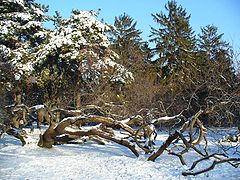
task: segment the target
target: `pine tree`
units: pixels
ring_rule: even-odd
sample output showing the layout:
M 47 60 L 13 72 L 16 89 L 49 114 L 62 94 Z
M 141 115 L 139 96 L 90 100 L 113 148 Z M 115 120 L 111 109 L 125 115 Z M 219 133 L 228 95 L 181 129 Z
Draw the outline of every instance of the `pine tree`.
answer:
M 10 49 L 3 45 L 0 45 L 0 94 L 5 92 L 6 91 L 10 90 L 12 87 L 12 86 L 14 79 L 14 72 L 12 64 L 9 61 L 10 58 L 11 60 L 11 56 Z
M 6 84 L 5 82 L 6 88 L 15 89 L 19 87 L 21 92 L 21 86 L 27 73 L 32 70 L 31 60 L 34 59 L 33 52 L 35 47 L 39 45 L 42 42 L 43 38 L 39 32 L 44 30 L 41 23 L 46 19 L 44 14 L 47 10 L 47 7 L 41 5 L 36 3 L 32 0 L 2 0 L 0 8 L 0 43 L 1 49 L 0 47 L 1 60 L 0 58 L 2 77 L 0 81 L 8 79 Z M 7 73 L 6 68 L 7 67 L 12 70 L 8 73 Z M 11 76 L 11 80 L 9 79 Z
M 170 1 L 164 6 L 168 14 L 164 14 L 163 12 L 152 14 L 154 21 L 161 27 L 157 28 L 151 28 L 151 33 L 150 37 L 153 37 L 150 41 L 155 43 L 156 47 L 154 49 L 154 53 L 159 57 L 155 60 L 164 70 L 166 75 L 168 75 L 175 71 L 180 69 L 187 64 L 191 64 L 193 59 L 192 57 L 194 53 L 195 49 L 195 38 L 194 33 L 189 23 L 190 17 L 182 6 L 177 5 L 176 1 Z
M 208 25 L 200 29 L 202 34 L 199 34 L 198 45 L 198 59 L 202 61 L 202 65 L 199 69 L 201 70 L 201 75 L 198 81 L 202 81 L 203 87 L 199 93 L 199 100 L 201 100 L 202 106 L 209 107 L 215 110 L 209 114 L 209 122 L 205 122 L 214 125 L 224 126 L 229 123 L 230 124 L 234 122 L 228 121 L 232 118 L 238 116 L 238 110 L 235 109 L 234 105 L 229 106 L 228 102 L 225 104 L 221 101 L 227 102 L 226 99 L 232 98 L 231 103 L 235 105 L 236 101 L 233 97 L 237 95 L 234 92 L 237 86 L 235 73 L 233 67 L 232 58 L 232 49 L 228 42 L 222 39 L 224 34 L 220 34 L 217 27 L 213 25 Z
M 220 82 L 224 81 L 226 83 L 223 83 L 221 88 L 224 88 L 225 85 L 231 86 L 235 83 L 232 83 L 234 79 L 235 76 L 234 71 L 232 60 L 232 49 L 228 42 L 227 42 L 223 40 L 223 35 L 225 34 L 220 34 L 218 33 L 218 29 L 216 26 L 212 25 L 208 25 L 205 27 L 201 28 L 201 34 L 199 34 L 198 46 L 199 50 L 201 53 L 201 58 L 205 60 L 205 63 L 207 63 L 208 69 L 212 71 L 213 73 L 212 75 L 217 77 L 213 78 L 217 81 L 215 82 Z M 218 86 L 220 85 L 216 84 L 214 85 Z
M 56 28 L 60 26 L 62 24 L 63 20 L 62 16 L 61 16 L 60 12 L 56 11 L 55 12 L 55 16 L 54 14 L 52 19 L 54 23 L 54 25 Z
M 36 60 L 34 63 L 39 83 L 46 89 L 50 99 L 56 99 L 55 97 L 63 96 L 64 92 L 69 93 L 70 88 L 75 93 L 86 93 L 91 90 L 93 84 L 99 84 L 101 79 L 105 79 L 112 83 L 116 83 L 118 82 L 125 83 L 132 80 L 132 76 L 130 72 L 126 70 L 123 66 L 114 62 L 118 56 L 116 53 L 109 48 L 110 42 L 106 35 L 106 34 L 110 29 L 108 25 L 97 20 L 95 11 L 85 11 L 73 10 L 71 18 L 61 19 L 55 29 L 47 34 L 47 39 L 39 48 L 38 52 L 36 54 Z
M 217 55 L 222 52 L 224 52 L 228 53 L 230 49 L 229 43 L 223 40 L 223 35 L 225 34 L 218 34 L 218 29 L 216 26 L 212 25 L 208 25 L 205 27 L 201 28 L 201 34 L 199 34 L 199 38 L 198 42 L 199 50 L 203 52 L 209 57 L 206 57 L 210 60 L 215 61 L 218 59 Z
M 24 49 L 30 48 L 37 44 L 35 35 L 38 31 L 43 29 L 41 22 L 45 21 L 45 16 L 44 14 L 47 10 L 47 8 L 36 3 L 32 0 L 15 0 L 11 1 L 3 0 L 0 9 L 1 14 L 0 15 L 0 25 L 2 30 L 0 33 L 0 43 L 12 49 L 20 48 L 24 45 Z
M 124 13 L 118 17 L 115 17 L 114 26 L 114 27 L 110 34 L 111 36 L 111 47 L 119 56 L 118 62 L 128 67 L 135 68 L 139 64 L 148 58 L 147 55 L 147 50 L 148 48 L 147 43 L 142 41 L 141 34 L 142 32 L 138 29 L 136 28 L 137 24 L 137 22 L 135 22 L 133 18 L 132 18 L 128 15 Z

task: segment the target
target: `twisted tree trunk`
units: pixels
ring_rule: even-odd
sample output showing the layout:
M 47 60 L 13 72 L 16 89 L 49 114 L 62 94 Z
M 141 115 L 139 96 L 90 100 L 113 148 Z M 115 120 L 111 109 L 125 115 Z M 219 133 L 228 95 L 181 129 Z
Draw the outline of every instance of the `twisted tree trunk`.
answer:
M 104 124 L 105 126 L 118 127 L 119 127 L 125 130 L 129 133 L 131 134 L 135 134 L 135 132 L 132 128 L 125 124 L 121 122 L 116 121 L 111 118 L 96 116 L 91 116 L 83 117 L 79 116 L 81 117 L 72 117 L 66 118 L 56 126 L 52 123 L 50 124 L 49 128 L 45 131 L 43 135 L 40 135 L 40 139 L 38 143 L 38 146 L 43 147 L 50 148 L 55 144 L 60 143 L 57 141 L 57 137 L 61 135 L 65 135 L 69 138 L 66 138 L 67 141 L 75 139 L 78 139 L 84 136 L 97 136 L 114 142 L 124 146 L 128 148 L 138 157 L 139 155 L 136 149 L 135 150 L 135 145 L 130 142 L 127 140 L 119 138 L 116 137 L 114 133 L 110 133 L 105 129 L 100 126 L 94 127 L 88 130 L 78 130 L 72 131 L 66 130 L 66 126 L 67 127 L 71 125 L 76 125 L 88 122 L 92 122 Z

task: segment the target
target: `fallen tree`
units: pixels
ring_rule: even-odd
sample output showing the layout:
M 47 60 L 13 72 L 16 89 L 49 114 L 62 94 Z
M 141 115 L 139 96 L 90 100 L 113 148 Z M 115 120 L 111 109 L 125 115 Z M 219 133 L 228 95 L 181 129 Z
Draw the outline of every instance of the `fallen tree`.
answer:
M 58 136 L 64 135 L 68 137 L 67 139 L 66 137 L 66 143 L 70 140 L 78 139 L 84 136 L 94 136 L 109 140 L 117 143 L 127 147 L 138 157 L 139 155 L 136 149 L 135 150 L 135 145 L 125 139 L 116 137 L 114 132 L 110 129 L 106 128 L 109 127 L 116 128 L 120 128 L 124 130 L 129 134 L 127 135 L 134 135 L 136 131 L 131 128 L 131 127 L 124 123 L 120 121 L 116 121 L 111 118 L 104 117 L 98 116 L 81 116 L 77 117 L 72 117 L 66 118 L 57 125 L 55 127 L 54 123 L 51 123 L 49 127 L 45 132 L 43 135 L 40 135 L 40 139 L 37 146 L 51 148 L 53 144 L 57 144 L 63 141 L 62 137 L 59 140 Z M 99 125 L 95 126 L 88 130 L 83 129 L 73 130 L 75 131 L 68 130 L 65 128 L 71 125 L 75 125 L 79 126 L 79 124 L 88 123 L 90 122 L 99 123 L 101 123 Z
M 216 164 L 223 163 L 229 163 L 235 167 L 239 166 L 239 158 L 234 158 L 228 157 L 224 158 L 220 158 L 215 154 L 210 156 L 206 150 L 207 144 L 206 136 L 207 130 L 199 118 L 204 111 L 200 110 L 190 118 L 186 118 L 180 113 L 174 116 L 165 116 L 150 120 L 138 114 L 129 118 L 121 120 L 116 120 L 111 117 L 96 115 L 92 115 L 91 112 L 103 113 L 100 108 L 92 106 L 83 110 L 67 110 L 58 108 L 50 111 L 49 115 L 49 126 L 44 133 L 39 135 L 38 146 L 44 148 L 51 148 L 55 145 L 75 143 L 73 144 L 82 144 L 88 141 L 93 141 L 104 146 L 106 141 L 111 141 L 121 145 L 129 149 L 137 158 L 142 152 L 148 155 L 147 161 L 154 161 L 165 152 L 171 155 L 177 156 L 180 160 L 182 165 L 186 165 L 183 155 L 192 149 L 202 157 L 201 159 L 194 162 L 190 169 L 187 171 L 182 173 L 184 176 L 201 174 L 214 168 Z M 182 123 L 182 125 L 170 133 L 161 146 L 156 146 L 155 142 L 157 134 L 155 127 L 162 123 L 177 121 Z M 1 134 L 6 133 L 13 136 L 21 141 L 23 146 L 25 145 L 27 136 L 26 132 L 20 128 L 16 128 L 10 124 L 9 126 L 3 125 L 0 126 Z M 209 158 L 215 158 L 211 166 L 205 168 L 199 171 L 192 172 L 192 171 L 198 163 Z M 26 108 L 26 113 L 33 112 L 37 115 L 43 107 L 41 106 L 36 106 L 28 108 L 23 105 L 16 108 Z M 58 121 L 54 120 L 57 113 L 61 113 L 61 117 L 66 117 Z M 203 152 L 199 148 L 200 144 L 204 144 L 202 140 L 205 140 L 205 147 Z M 90 114 L 86 113 L 90 111 Z
M 204 138 L 206 134 L 207 130 L 198 118 L 203 112 L 204 111 L 200 110 L 189 120 L 183 124 L 183 126 L 177 131 L 170 135 L 160 148 L 153 154 L 147 159 L 154 162 L 157 157 L 158 157 L 166 150 L 172 154 L 177 156 L 180 157 L 182 163 L 185 164 L 183 160 L 182 155 L 187 152 L 188 152 L 189 148 L 191 148 L 198 152 L 199 154 L 199 152 L 195 146 L 199 144 Z M 194 139 L 193 134 L 193 129 L 194 125 L 197 125 L 199 130 L 199 134 L 197 138 L 198 139 Z M 174 148 L 179 147 L 179 146 L 183 147 L 183 150 L 177 153 L 175 153 L 173 152 Z M 184 135 L 184 132 L 188 129 L 189 136 L 189 140 L 188 141 Z M 181 143 L 174 143 L 173 141 L 178 139 L 178 138 L 183 142 Z M 170 145 L 170 144 L 174 144 L 173 145 L 171 148 L 167 149 Z M 200 154 L 202 154 L 201 151 Z
M 129 118 L 121 121 L 117 121 L 109 117 L 105 117 L 93 115 L 88 115 L 86 116 L 82 116 L 70 117 L 63 119 L 60 123 L 56 124 L 52 122 L 48 129 L 47 129 L 43 135 L 40 135 L 40 139 L 38 144 L 40 147 L 44 147 L 51 148 L 55 144 L 65 143 L 69 143 L 73 140 L 79 139 L 85 136 L 94 136 L 96 140 L 96 138 L 100 137 L 104 139 L 112 141 L 127 147 L 137 156 L 139 154 L 136 149 L 134 143 L 143 150 L 146 154 L 154 152 L 154 142 L 156 138 L 156 134 L 155 129 L 153 124 L 145 122 L 142 118 L 137 117 L 133 118 Z M 206 129 L 203 125 L 198 118 L 202 113 L 204 111 L 199 111 L 193 118 L 184 123 L 180 130 L 169 136 L 165 143 L 159 148 L 157 152 L 154 153 L 147 159 L 153 161 L 159 156 L 166 150 L 170 152 L 175 148 L 179 146 L 184 146 L 184 150 L 177 154 L 180 156 L 185 153 L 191 148 L 196 150 L 195 145 L 199 144 L 206 135 Z M 80 124 L 87 124 L 89 123 L 94 123 L 98 125 L 88 127 L 88 129 L 81 128 L 77 130 L 69 127 L 74 125 L 79 128 Z M 197 125 L 199 130 L 199 136 L 195 141 L 193 135 L 193 129 L 194 125 Z M 190 138 L 188 141 L 183 134 L 188 128 Z M 140 128 L 136 129 L 130 127 L 136 125 L 132 122 L 143 124 Z M 119 136 L 115 130 L 117 129 L 121 129 L 124 131 L 124 135 Z M 182 139 L 182 145 L 172 142 L 178 138 Z M 171 149 L 167 149 L 170 144 L 174 145 Z M 142 136 L 145 140 L 141 141 Z M 64 138 L 59 138 L 60 136 L 63 137 L 64 134 Z M 144 146 L 140 144 L 144 142 Z M 170 120 L 174 118 L 168 118 Z M 156 120 L 153 122 L 156 123 Z M 131 141 L 129 140 L 131 137 Z
M 20 129 L 11 127 L 12 126 L 8 126 L 0 123 L 0 138 L 4 132 L 5 133 L 9 135 L 13 136 L 21 141 L 23 147 L 26 143 L 27 134 L 25 130 Z

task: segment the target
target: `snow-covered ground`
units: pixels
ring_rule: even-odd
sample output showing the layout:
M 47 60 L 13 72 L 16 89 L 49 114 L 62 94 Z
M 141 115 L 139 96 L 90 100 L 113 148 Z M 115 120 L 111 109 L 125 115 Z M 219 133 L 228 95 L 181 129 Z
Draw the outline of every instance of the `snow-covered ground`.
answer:
M 183 156 L 187 162 L 187 166 L 182 166 L 178 158 L 174 156 L 165 153 L 162 155 L 154 162 L 147 161 L 147 155 L 142 154 L 137 158 L 126 148 L 117 144 L 108 142 L 106 145 L 98 145 L 95 143 L 90 141 L 82 145 L 63 145 L 55 146 L 51 149 L 40 148 L 37 145 L 39 130 L 35 130 L 33 134 L 29 133 L 28 144 L 22 147 L 20 141 L 12 137 L 5 134 L 0 140 L 0 180 L 25 179 L 55 179 L 59 180 L 64 179 L 105 179 L 132 179 L 161 179 L 214 179 L 240 179 L 240 168 L 234 168 L 226 163 L 217 165 L 214 170 L 208 172 L 197 176 L 191 176 L 185 177 L 181 175 L 182 172 L 189 168 L 194 160 L 200 158 L 200 156 L 191 151 Z M 157 144 L 161 144 L 168 136 L 166 132 L 160 132 L 157 138 Z M 210 164 L 209 160 L 198 165 L 198 168 L 206 168 L 206 166 Z M 214 150 L 214 145 L 210 143 L 211 149 Z

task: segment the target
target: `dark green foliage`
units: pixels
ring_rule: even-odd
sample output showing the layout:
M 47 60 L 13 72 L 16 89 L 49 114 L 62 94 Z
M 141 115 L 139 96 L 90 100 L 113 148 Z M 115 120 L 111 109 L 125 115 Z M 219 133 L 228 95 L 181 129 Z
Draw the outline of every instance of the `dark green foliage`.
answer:
M 129 44 L 138 45 L 138 46 L 140 45 L 142 40 L 140 36 L 141 35 L 141 31 L 137 29 L 136 28 L 137 22 L 134 22 L 133 18 L 132 18 L 128 15 L 124 13 L 125 14 L 118 16 L 120 17 L 115 17 L 114 27 L 117 28 L 113 30 L 112 35 L 114 36 L 112 39 L 113 44 L 116 46 L 126 47 Z M 117 38 L 114 38 L 115 37 Z
M 190 17 L 182 6 L 177 5 L 176 1 L 170 1 L 164 6 L 168 14 L 160 13 L 152 14 L 154 20 L 159 26 L 159 28 L 151 28 L 151 40 L 149 40 L 157 45 L 154 49 L 154 53 L 158 55 L 158 57 L 155 61 L 161 66 L 166 73 L 164 74 L 168 75 L 177 70 L 182 69 L 182 65 L 183 66 L 187 64 L 192 63 L 193 59 L 191 57 L 194 52 L 195 48 L 195 38 L 194 33 L 191 27 L 189 21 Z
M 199 36 L 198 47 L 199 45 L 199 50 L 205 52 L 208 57 L 209 60 L 217 60 L 217 56 L 219 52 L 220 53 L 224 51 L 228 52 L 230 48 L 229 43 L 223 40 L 223 34 L 218 34 L 218 29 L 216 26 L 212 25 L 208 25 L 205 27 L 201 28 L 201 33 Z
M 207 73 L 210 69 L 211 70 L 215 72 L 211 75 L 216 77 L 211 77 L 216 81 L 215 86 L 218 86 L 222 88 L 227 91 L 232 89 L 235 83 L 234 82 L 236 77 L 235 74 L 233 66 L 233 54 L 231 46 L 227 42 L 223 40 L 223 34 L 219 34 L 218 32 L 218 28 L 216 26 L 212 25 L 208 25 L 205 27 L 201 28 L 201 34 L 199 35 L 198 44 L 199 57 L 203 60 L 204 64 L 208 67 L 206 71 Z
M 54 26 L 57 27 L 61 26 L 63 20 L 61 14 L 60 16 L 60 12 L 56 11 L 55 10 L 55 15 L 53 15 L 53 19 L 52 19 L 54 23 Z
M 115 17 L 114 27 L 112 31 L 111 33 L 110 31 L 110 38 L 112 43 L 111 46 L 114 51 L 119 55 L 119 63 L 120 63 L 129 68 L 133 69 L 149 57 L 146 56 L 148 48 L 148 47 L 147 43 L 142 41 L 141 35 L 141 31 L 137 29 L 137 22 L 135 22 L 133 18 L 132 18 L 128 15 L 124 13 L 125 14 L 118 16 L 120 17 Z
M 6 96 L 6 94 L 11 92 L 12 94 L 9 99 L 13 101 L 15 94 L 22 93 L 27 95 L 31 92 L 27 92 L 32 85 L 31 79 L 34 77 L 30 77 L 28 72 L 31 68 L 31 63 L 34 59 L 33 53 L 35 52 L 35 48 L 43 41 L 43 37 L 36 34 L 40 31 L 45 31 L 41 23 L 46 20 L 45 12 L 47 11 L 47 7 L 34 2 L 33 0 L 15 1 L 2 0 L 0 8 L 0 72 L 0 87 L 2 95 Z

